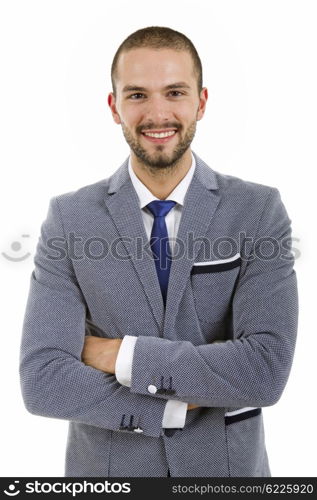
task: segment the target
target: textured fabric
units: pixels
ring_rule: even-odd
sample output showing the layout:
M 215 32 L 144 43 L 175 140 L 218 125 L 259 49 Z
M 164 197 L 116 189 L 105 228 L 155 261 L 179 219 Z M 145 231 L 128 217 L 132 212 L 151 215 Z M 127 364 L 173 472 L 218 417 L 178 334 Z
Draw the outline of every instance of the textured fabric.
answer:
M 265 406 L 275 404 L 281 396 L 288 377 L 295 345 L 295 335 L 297 327 L 297 299 L 295 273 L 293 269 L 293 258 L 285 242 L 290 233 L 289 221 L 277 190 L 272 187 L 266 198 L 259 221 L 252 255 L 242 260 L 240 264 L 220 272 L 216 272 L 216 265 L 204 273 L 196 273 L 191 275 L 191 284 L 198 317 L 204 321 L 216 325 L 229 318 L 231 313 L 232 337 L 221 343 L 196 344 L 195 339 L 155 338 L 140 335 L 135 345 L 132 372 L 131 391 L 141 394 L 149 394 L 148 383 L 154 384 L 162 375 L 167 378 L 173 377 L 176 398 L 204 406 Z M 172 267 L 168 292 L 171 296 L 170 305 L 179 298 L 179 284 L 173 277 L 193 264 L 188 260 L 178 260 L 176 267 Z M 218 234 L 216 214 L 212 225 L 215 238 L 224 231 L 223 222 Z M 279 251 L 271 258 L 267 258 L 272 252 L 272 242 L 279 244 Z M 155 398 L 165 398 L 165 394 L 154 394 Z M 236 235 L 233 241 L 239 241 Z M 183 286 L 189 286 L 188 280 Z
M 132 363 L 135 343 L 138 337 L 125 335 L 120 346 L 117 357 L 115 367 L 115 374 L 117 379 L 120 384 L 130 387 L 132 374 Z M 174 400 L 168 400 L 165 407 L 162 422 L 162 428 L 182 428 L 185 424 L 187 408 L 187 403 Z
M 165 221 L 165 217 L 171 209 L 175 206 L 176 202 L 169 200 L 155 200 L 150 203 L 147 206 L 154 216 L 154 221 L 151 234 L 150 244 L 153 255 L 164 304 L 165 305 L 171 261 L 171 252 L 168 240 L 168 235 Z
M 70 421 L 66 453 L 65 476 L 167 476 L 168 468 L 172 477 L 271 476 L 266 452 L 263 413 L 249 413 L 248 417 L 226 425 L 226 413 L 243 408 L 262 408 L 276 403 L 282 395 L 291 369 L 297 332 L 298 300 L 294 258 L 290 250 L 291 222 L 276 188 L 250 182 L 214 171 L 195 154 L 196 169 L 186 195 L 177 237 L 184 243 L 185 255 L 173 255 L 165 309 L 153 259 L 146 246 L 140 259 L 140 239 L 148 242 L 136 195 L 128 173 L 128 158 L 110 178 L 52 198 L 37 246 L 23 326 L 20 360 L 21 389 L 26 407 L 31 413 Z M 121 339 L 126 335 L 137 336 L 133 361 L 131 389 L 120 384 L 113 375 L 106 374 L 82 363 L 81 356 L 85 334 Z M 187 412 L 185 427 L 171 436 L 165 435 L 161 426 L 165 403 L 169 398 L 202 405 Z M 240 254 L 235 265 L 219 263 L 204 266 L 208 272 L 193 272 L 194 263 L 227 259 Z M 149 385 L 161 386 L 162 376 L 164 390 L 172 383 L 173 396 L 163 392 L 149 393 Z M 283 256 L 266 257 L 272 250 L 272 241 L 280 245 Z
M 190 168 L 186 174 L 169 195 L 169 199 L 175 201 L 176 205 L 166 214 L 165 219 L 168 235 L 171 253 L 173 254 L 175 241 L 180 221 L 185 196 L 195 170 L 196 162 L 194 155 L 191 153 L 192 162 Z M 157 199 L 135 174 L 131 162 L 131 154 L 128 161 L 128 170 L 132 183 L 137 195 L 143 223 L 149 242 L 150 240 L 154 219 L 153 215 L 147 207 L 147 204 Z M 129 336 L 125 336 L 119 350 L 115 370 L 115 374 L 118 381 L 124 385 L 130 386 L 131 382 L 132 361 L 135 342 Z M 163 416 L 162 427 L 171 427 L 180 428 L 184 426 L 187 408 L 187 403 L 183 403 L 171 400 L 166 404 Z

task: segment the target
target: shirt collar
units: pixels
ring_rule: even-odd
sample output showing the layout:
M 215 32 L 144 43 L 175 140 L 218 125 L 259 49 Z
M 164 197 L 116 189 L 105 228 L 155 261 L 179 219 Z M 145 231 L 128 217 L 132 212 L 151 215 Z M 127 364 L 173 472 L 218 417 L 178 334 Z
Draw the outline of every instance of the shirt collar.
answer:
M 149 203 L 154 200 L 158 200 L 158 198 L 154 196 L 135 174 L 131 164 L 131 155 L 129 158 L 128 169 L 132 183 L 138 196 L 141 209 Z M 168 200 L 172 200 L 181 205 L 183 205 L 185 196 L 188 188 L 193 176 L 196 164 L 195 157 L 191 152 L 192 159 L 192 163 L 190 168 L 183 179 L 179 183 L 168 197 Z

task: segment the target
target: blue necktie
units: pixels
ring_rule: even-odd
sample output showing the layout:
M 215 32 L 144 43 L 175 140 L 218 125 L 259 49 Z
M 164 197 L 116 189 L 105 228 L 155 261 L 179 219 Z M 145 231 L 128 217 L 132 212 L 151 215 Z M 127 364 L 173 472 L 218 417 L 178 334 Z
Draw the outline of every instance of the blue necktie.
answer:
M 146 205 L 154 216 L 154 221 L 151 234 L 150 242 L 160 286 L 165 307 L 171 260 L 171 255 L 166 224 L 165 221 L 165 217 L 176 203 L 175 201 L 167 200 L 155 200 Z

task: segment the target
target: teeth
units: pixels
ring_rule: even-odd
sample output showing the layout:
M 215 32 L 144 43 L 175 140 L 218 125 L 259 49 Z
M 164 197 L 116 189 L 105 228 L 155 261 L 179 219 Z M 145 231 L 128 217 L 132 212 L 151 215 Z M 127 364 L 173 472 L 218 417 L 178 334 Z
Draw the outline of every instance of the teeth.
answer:
M 171 136 L 175 134 L 177 132 L 173 131 L 168 131 L 170 132 L 158 133 L 144 133 L 145 135 L 156 138 L 162 138 Z

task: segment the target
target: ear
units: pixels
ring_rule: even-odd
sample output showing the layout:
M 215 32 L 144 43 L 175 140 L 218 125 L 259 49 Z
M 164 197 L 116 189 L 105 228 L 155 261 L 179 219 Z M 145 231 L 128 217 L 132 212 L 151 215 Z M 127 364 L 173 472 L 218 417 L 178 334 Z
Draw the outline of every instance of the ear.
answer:
M 113 93 L 114 92 L 112 92 L 108 94 L 108 100 L 107 98 L 108 105 L 111 111 L 115 123 L 120 124 L 121 122 L 121 120 L 116 107 L 116 99 Z
M 208 98 L 208 90 L 205 86 L 201 91 L 199 101 L 199 106 L 197 112 L 197 121 L 201 120 L 204 114 L 206 109 L 206 105 Z

